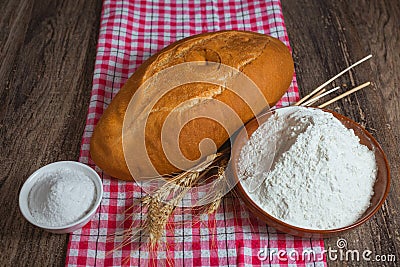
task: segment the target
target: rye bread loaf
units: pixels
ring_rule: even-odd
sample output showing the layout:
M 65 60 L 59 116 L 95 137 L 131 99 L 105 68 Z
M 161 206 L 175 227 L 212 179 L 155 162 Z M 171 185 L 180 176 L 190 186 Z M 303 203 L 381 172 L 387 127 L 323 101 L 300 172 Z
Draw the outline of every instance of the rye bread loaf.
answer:
M 293 60 L 287 47 L 278 39 L 259 33 L 240 31 L 222 31 L 202 34 L 183 39 L 168 46 L 145 61 L 129 79 L 114 98 L 102 116 L 93 133 L 90 145 L 90 154 L 95 163 L 107 173 L 113 177 L 125 180 L 132 180 L 131 172 L 135 174 L 135 179 L 154 175 L 154 172 L 141 162 L 141 158 L 148 157 L 158 174 L 169 174 L 180 170 L 173 165 L 164 153 L 161 137 L 161 131 L 167 116 L 180 123 L 196 109 L 202 112 L 209 110 L 216 114 L 223 113 L 209 100 L 217 100 L 229 106 L 239 117 L 242 123 L 246 123 L 262 110 L 265 106 L 250 107 L 239 95 L 218 85 L 199 82 L 195 82 L 179 86 L 165 94 L 151 107 L 145 123 L 145 147 L 148 155 L 142 155 L 135 151 L 135 136 L 131 136 L 123 142 L 132 142 L 128 152 L 136 160 L 130 159 L 128 169 L 124 154 L 122 142 L 122 129 L 125 115 L 133 128 L 136 120 L 142 120 L 139 114 L 126 113 L 129 103 L 139 88 L 154 75 L 172 66 L 186 62 L 199 61 L 220 63 L 233 67 L 246 75 L 255 83 L 271 107 L 281 98 L 288 88 L 291 82 L 294 70 Z M 215 146 L 206 146 L 200 152 L 199 143 L 206 138 L 212 139 L 217 149 L 229 138 L 229 133 L 242 126 L 227 117 L 222 119 L 224 125 L 209 118 L 201 117 L 188 121 L 180 130 L 178 142 L 180 151 L 185 157 L 194 161 L 207 154 L 214 152 Z M 143 92 L 137 94 L 138 101 L 146 110 L 146 104 L 158 89 L 150 83 Z M 208 75 L 215 75 L 213 71 Z

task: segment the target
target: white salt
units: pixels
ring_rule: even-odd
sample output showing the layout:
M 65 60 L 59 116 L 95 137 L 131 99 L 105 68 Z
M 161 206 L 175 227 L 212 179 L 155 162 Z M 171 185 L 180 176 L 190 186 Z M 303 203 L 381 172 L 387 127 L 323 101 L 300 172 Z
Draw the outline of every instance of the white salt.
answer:
M 96 190 L 94 182 L 86 175 L 82 172 L 75 170 L 65 169 L 61 169 L 56 171 L 43 174 L 37 181 L 29 193 L 29 202 L 28 206 L 32 215 L 36 222 L 44 226 L 59 227 L 73 223 L 84 217 L 90 210 L 94 203 L 96 198 Z

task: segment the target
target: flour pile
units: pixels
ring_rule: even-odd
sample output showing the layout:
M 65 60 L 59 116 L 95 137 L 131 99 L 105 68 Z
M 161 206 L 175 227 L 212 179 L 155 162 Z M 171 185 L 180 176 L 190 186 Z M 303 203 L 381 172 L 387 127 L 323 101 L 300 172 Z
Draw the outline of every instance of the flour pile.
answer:
M 29 193 L 29 208 L 32 215 L 39 224 L 52 227 L 61 227 L 75 222 L 84 217 L 92 207 L 96 199 L 96 189 L 94 183 L 90 178 L 80 171 L 66 169 L 63 169 L 47 173 L 40 177 Z
M 343 227 L 354 223 L 365 211 L 369 207 L 377 172 L 374 152 L 359 143 L 359 138 L 330 113 L 316 109 L 300 107 L 290 107 L 279 110 L 253 133 L 250 139 L 242 149 L 239 161 L 239 174 L 242 185 L 253 201 L 263 209 L 278 219 L 296 226 L 309 229 L 333 229 Z M 271 153 L 271 142 L 276 144 L 276 153 L 271 168 L 265 161 Z

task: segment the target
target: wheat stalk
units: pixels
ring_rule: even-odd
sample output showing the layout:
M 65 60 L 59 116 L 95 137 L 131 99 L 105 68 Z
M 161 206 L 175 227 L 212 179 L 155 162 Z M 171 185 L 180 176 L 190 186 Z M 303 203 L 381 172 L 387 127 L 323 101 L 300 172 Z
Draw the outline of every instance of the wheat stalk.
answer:
M 168 220 L 175 209 L 182 200 L 189 190 L 196 186 L 201 179 L 206 177 L 207 173 L 214 168 L 218 168 L 217 177 L 222 183 L 225 178 L 225 168 L 228 162 L 226 156 L 230 154 L 226 148 L 225 150 L 207 157 L 207 159 L 189 170 L 168 178 L 168 180 L 159 188 L 151 194 L 144 196 L 141 200 L 142 205 L 147 210 L 147 214 L 143 227 L 142 225 L 143 230 L 149 234 L 149 245 L 152 250 L 159 242 L 165 230 Z M 222 196 L 222 187 L 216 187 L 213 191 L 216 195 L 216 199 L 209 204 L 208 213 L 213 213 L 218 209 Z
M 142 200 L 143 205 L 147 208 L 147 216 L 144 224 L 144 228 L 148 231 L 149 235 L 149 244 L 152 249 L 156 246 L 162 235 L 168 220 L 171 215 L 175 209 L 177 205 L 182 199 L 186 193 L 194 184 L 199 176 L 199 172 L 188 172 L 184 175 L 179 175 L 179 179 L 175 179 L 177 184 L 172 186 L 172 183 L 168 183 L 158 189 L 154 194 L 145 196 Z M 169 201 L 165 201 L 165 196 L 167 196 L 171 190 L 175 190 L 176 185 L 180 185 L 185 188 L 175 196 Z

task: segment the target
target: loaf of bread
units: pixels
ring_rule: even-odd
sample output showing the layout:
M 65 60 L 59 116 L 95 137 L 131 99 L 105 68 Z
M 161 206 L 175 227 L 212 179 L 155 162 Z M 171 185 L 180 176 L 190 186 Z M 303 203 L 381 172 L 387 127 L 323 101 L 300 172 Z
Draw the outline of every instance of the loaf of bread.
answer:
M 268 105 L 273 107 L 290 86 L 294 70 L 293 60 L 287 47 L 277 39 L 263 34 L 241 31 L 221 31 L 202 34 L 183 39 L 168 46 L 144 62 L 128 80 L 111 102 L 98 123 L 91 138 L 90 149 L 91 158 L 103 171 L 116 178 L 126 180 L 139 179 L 160 174 L 169 174 L 183 170 L 163 149 L 173 142 L 163 135 L 163 127 L 172 132 L 175 124 L 179 128 L 178 143 L 180 153 L 194 164 L 202 157 L 212 153 L 224 143 L 233 132 L 260 112 Z M 219 74 L 219 64 L 227 65 L 249 77 L 259 89 L 261 97 L 242 90 L 240 94 L 231 89 L 223 80 L 227 78 L 226 73 L 219 78 L 225 86 L 199 81 L 180 85 L 159 96 L 160 86 L 152 77 L 183 62 L 204 62 L 204 68 L 193 72 L 203 72 L 209 78 Z M 141 140 L 140 135 L 144 124 L 143 134 L 145 151 L 139 149 Z M 213 143 L 205 142 L 205 145 L 199 148 L 202 140 L 212 139 Z M 231 108 L 232 114 L 220 107 L 221 104 Z M 234 112 L 239 119 L 240 123 L 232 117 Z M 151 162 L 152 167 L 147 166 L 146 159 Z M 134 106 L 128 106 L 134 97 Z M 265 103 L 257 100 L 265 98 Z M 251 99 L 255 100 L 254 105 L 250 103 Z M 150 105 L 156 96 L 156 102 Z M 204 114 L 209 112 L 210 116 Z M 167 120 L 169 125 L 165 126 Z

